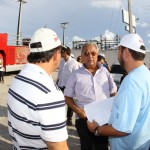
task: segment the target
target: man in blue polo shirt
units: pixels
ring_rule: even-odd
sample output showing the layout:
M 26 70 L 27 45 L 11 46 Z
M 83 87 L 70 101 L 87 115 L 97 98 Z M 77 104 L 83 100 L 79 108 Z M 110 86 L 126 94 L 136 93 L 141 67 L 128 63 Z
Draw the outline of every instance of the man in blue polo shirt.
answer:
M 122 67 L 127 71 L 128 75 L 124 79 L 114 100 L 114 103 L 110 120 L 109 125 L 100 126 L 94 121 L 91 123 L 87 120 L 88 127 L 90 131 L 98 135 L 109 136 L 110 138 L 110 150 L 148 150 L 150 146 L 150 134 L 149 130 L 150 124 L 150 72 L 144 64 L 145 50 L 146 50 L 142 39 L 138 34 L 129 34 L 124 36 L 121 41 L 118 47 L 119 51 L 118 52 L 118 59 Z

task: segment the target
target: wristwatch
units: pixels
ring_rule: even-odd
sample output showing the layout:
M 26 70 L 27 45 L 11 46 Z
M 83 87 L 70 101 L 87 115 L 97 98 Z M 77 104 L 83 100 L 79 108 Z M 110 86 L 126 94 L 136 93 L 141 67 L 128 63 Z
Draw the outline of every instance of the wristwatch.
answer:
M 94 131 L 95 131 L 94 134 L 95 136 L 99 136 L 98 130 L 99 126 L 97 126 Z

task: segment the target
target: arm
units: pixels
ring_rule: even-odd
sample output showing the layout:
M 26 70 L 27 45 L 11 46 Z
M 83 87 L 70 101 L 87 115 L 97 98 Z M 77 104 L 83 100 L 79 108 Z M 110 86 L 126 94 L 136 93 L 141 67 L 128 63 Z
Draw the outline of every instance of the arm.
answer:
M 71 109 L 72 107 L 72 109 L 78 116 L 80 118 L 86 119 L 87 117 L 85 113 L 84 109 L 78 107 L 74 102 L 73 98 L 66 96 L 65 95 L 65 99 L 67 104 Z
M 57 78 L 56 83 L 58 86 L 59 79 L 58 80 Z
M 117 93 L 117 87 L 113 79 L 113 78 L 109 72 L 107 70 L 107 75 L 109 83 L 110 95 L 110 97 L 112 97 L 116 95 Z
M 112 125 L 109 125 L 99 126 L 97 122 L 94 121 L 92 122 L 87 121 L 87 125 L 89 130 L 94 133 L 95 133 L 95 130 L 98 125 L 97 132 L 100 134 L 98 135 L 108 136 L 119 137 L 128 135 L 128 133 L 122 132 L 119 131 L 113 128 Z
M 48 148 L 48 150 L 69 150 L 68 146 L 66 141 L 58 142 L 52 142 L 44 141 L 46 144 Z

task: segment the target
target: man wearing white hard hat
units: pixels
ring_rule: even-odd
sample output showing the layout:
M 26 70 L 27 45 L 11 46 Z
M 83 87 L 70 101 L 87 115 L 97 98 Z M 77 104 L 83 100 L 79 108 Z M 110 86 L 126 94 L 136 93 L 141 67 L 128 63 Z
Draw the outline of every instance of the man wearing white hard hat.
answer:
M 142 38 L 137 34 L 126 34 L 122 39 L 118 47 L 118 59 L 122 67 L 127 71 L 128 75 L 124 79 L 122 83 L 116 96 L 115 95 L 112 111 L 109 122 L 109 125 L 99 126 L 94 120 L 92 123 L 88 121 L 87 123 L 89 128 L 91 132 L 94 132 L 100 135 L 110 136 L 110 150 L 148 150 L 150 146 L 150 134 L 149 130 L 150 124 L 150 72 L 144 64 L 145 52 L 146 50 Z
M 33 36 L 29 45 L 30 49 L 30 53 L 27 58 L 28 62 L 24 67 L 19 74 L 15 76 L 11 85 L 8 92 L 8 124 L 9 132 L 11 136 L 14 149 L 20 150 L 23 149 L 38 149 L 49 150 L 47 149 L 56 150 L 68 150 L 67 142 L 66 141 L 68 137 L 66 126 L 66 122 L 65 103 L 63 94 L 59 88 L 54 83 L 51 74 L 58 66 L 61 58 L 61 50 L 62 46 L 60 41 L 56 34 L 53 30 L 46 28 L 41 28 L 36 31 Z

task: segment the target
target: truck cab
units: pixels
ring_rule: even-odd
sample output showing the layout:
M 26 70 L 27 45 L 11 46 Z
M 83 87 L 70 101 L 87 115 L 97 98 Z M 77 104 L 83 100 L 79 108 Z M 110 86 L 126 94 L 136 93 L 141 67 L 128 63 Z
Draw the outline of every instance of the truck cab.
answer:
M 6 33 L 0 33 L 0 59 L 2 60 L 3 64 L 4 67 L 6 72 L 14 71 L 18 71 L 21 70 L 24 65 L 25 63 L 26 65 L 27 60 L 27 56 L 29 53 L 29 47 L 27 46 L 19 46 L 9 45 L 7 44 L 8 40 L 8 34 Z

